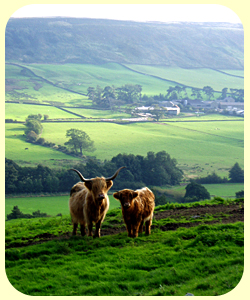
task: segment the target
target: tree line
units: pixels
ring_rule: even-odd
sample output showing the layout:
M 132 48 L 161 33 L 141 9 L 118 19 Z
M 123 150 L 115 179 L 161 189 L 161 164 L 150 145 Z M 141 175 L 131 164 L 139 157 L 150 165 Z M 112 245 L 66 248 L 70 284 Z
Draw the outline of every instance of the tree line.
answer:
M 115 180 L 114 185 L 115 189 L 129 188 L 134 189 L 140 188 L 146 185 L 151 186 L 174 185 L 178 184 L 182 181 L 183 172 L 177 166 L 177 161 L 164 151 L 157 152 L 159 153 L 148 152 L 146 156 L 127 154 L 119 154 L 110 160 L 106 160 L 102 162 L 94 158 L 88 160 L 86 164 L 71 165 L 77 169 L 87 178 L 93 178 L 97 176 L 102 176 L 106 177 L 111 176 L 120 166 L 126 166 Z M 72 186 L 79 181 L 79 177 L 73 172 L 69 170 L 59 169 L 55 170 L 45 166 L 39 165 L 35 167 L 21 167 L 13 161 L 5 158 L 5 190 L 6 194 L 35 193 L 48 193 L 69 192 Z
M 101 88 L 98 84 L 95 89 L 94 87 L 90 87 L 87 89 L 87 93 L 88 99 L 92 101 L 92 106 L 97 106 L 103 108 L 110 108 L 112 109 L 114 105 L 132 104 L 137 102 L 140 100 L 141 96 L 142 86 L 137 84 L 136 85 L 130 84 L 126 84 L 120 87 L 115 87 L 114 85 L 110 86 L 106 86 L 105 88 Z
M 239 164 L 236 162 L 230 169 L 228 174 L 228 178 L 224 177 L 223 178 L 217 175 L 216 172 L 214 172 L 205 177 L 202 177 L 198 178 L 192 180 L 195 182 L 201 184 L 210 184 L 229 183 L 244 183 L 244 170 L 240 168 Z
M 215 91 L 212 87 L 208 86 L 204 86 L 202 89 L 177 85 L 175 86 L 171 86 L 165 91 L 167 92 L 165 95 L 161 93 L 157 95 L 149 96 L 145 94 L 142 95 L 142 86 L 137 84 L 136 85 L 130 84 L 126 84 L 120 87 L 108 86 L 101 88 L 98 84 L 95 89 L 94 87 L 88 87 L 87 92 L 88 99 L 92 101 L 92 105 L 96 106 L 101 108 L 112 109 L 116 106 L 127 104 L 136 104 L 141 101 L 147 105 L 151 105 L 156 103 L 159 101 L 167 101 L 185 99 L 190 99 L 187 90 L 191 90 L 191 99 L 207 100 L 211 100 L 214 96 Z M 217 98 L 218 100 L 226 98 L 228 96 L 232 97 L 236 102 L 244 102 L 244 89 L 236 89 L 224 87 L 221 91 L 221 95 Z

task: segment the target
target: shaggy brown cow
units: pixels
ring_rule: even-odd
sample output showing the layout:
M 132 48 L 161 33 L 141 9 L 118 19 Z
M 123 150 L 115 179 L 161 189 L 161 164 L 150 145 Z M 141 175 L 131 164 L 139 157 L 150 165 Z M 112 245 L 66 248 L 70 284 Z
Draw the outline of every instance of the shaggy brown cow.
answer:
M 113 194 L 114 198 L 120 201 L 122 209 L 123 218 L 127 228 L 128 236 L 131 237 L 138 237 L 138 232 L 143 233 L 143 224 L 145 220 L 145 234 L 149 235 L 150 233 L 155 203 L 154 201 L 155 197 L 151 190 L 146 187 L 143 188 L 135 191 L 127 189 L 122 190 L 117 192 Z
M 121 167 L 116 171 L 114 175 L 108 178 L 101 177 L 97 177 L 92 179 L 85 179 L 79 171 L 74 169 L 70 169 L 77 173 L 82 181 L 83 182 L 79 182 L 72 187 L 70 194 L 69 207 L 72 220 L 73 224 L 73 235 L 76 235 L 78 223 L 80 223 L 81 236 L 86 235 L 85 228 L 86 223 L 88 227 L 88 236 L 92 236 L 92 227 L 94 222 L 96 227 L 94 237 L 100 237 L 100 228 L 103 221 L 108 210 L 109 206 L 109 199 L 107 194 L 108 190 L 112 187 L 113 181 L 123 167 Z

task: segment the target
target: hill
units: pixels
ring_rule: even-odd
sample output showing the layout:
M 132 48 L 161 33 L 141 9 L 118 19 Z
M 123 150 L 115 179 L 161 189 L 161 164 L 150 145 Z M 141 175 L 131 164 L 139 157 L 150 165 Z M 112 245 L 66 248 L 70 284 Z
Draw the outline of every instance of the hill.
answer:
M 226 200 L 220 199 L 184 205 L 174 205 L 156 206 L 151 235 L 146 237 L 144 232 L 134 239 L 128 239 L 120 208 L 109 210 L 102 227 L 102 237 L 98 239 L 78 236 L 71 237 L 72 226 L 69 217 L 39 218 L 27 220 L 19 219 L 6 222 L 6 273 L 11 284 L 19 291 L 27 295 L 38 296 L 133 296 L 137 295 L 154 296 L 181 296 L 191 292 L 196 296 L 213 296 L 220 295 L 230 292 L 239 282 L 243 274 L 244 262 L 244 233 L 243 229 L 244 207 L 244 199 Z
M 109 62 L 172 66 L 184 68 L 243 69 L 244 49 L 244 32 L 241 24 L 218 23 L 145 23 L 126 21 L 68 18 L 33 18 L 15 19 L 11 18 L 6 27 L 6 61 L 29 63 L 56 63 L 60 64 L 69 63 L 79 63 L 101 64 Z

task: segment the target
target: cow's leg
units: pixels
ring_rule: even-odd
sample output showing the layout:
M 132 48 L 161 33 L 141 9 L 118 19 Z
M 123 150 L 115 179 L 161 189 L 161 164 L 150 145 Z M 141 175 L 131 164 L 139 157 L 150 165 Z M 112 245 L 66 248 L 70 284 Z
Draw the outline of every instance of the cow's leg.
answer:
M 73 223 L 73 233 L 71 234 L 76 235 L 77 231 L 78 223 Z
M 80 227 L 81 235 L 84 236 L 85 236 L 86 233 L 85 228 L 85 224 L 84 223 L 80 223 Z
M 128 234 L 128 237 L 132 237 L 132 231 L 131 224 L 129 223 L 127 224 L 126 225 L 127 230 Z
M 139 233 L 142 233 L 143 231 L 143 226 L 144 220 L 142 220 L 140 224 L 139 231 Z
M 151 233 L 151 229 L 152 219 L 151 219 L 145 222 L 145 234 L 148 235 Z
M 88 222 L 88 236 L 92 236 L 93 234 L 92 233 L 92 229 L 93 225 L 91 221 L 89 224 Z
M 101 224 L 101 220 L 99 221 L 95 224 L 96 226 L 95 230 L 94 239 L 96 237 L 100 237 L 100 230 Z
M 138 224 L 133 225 L 133 230 L 132 237 L 138 237 L 138 233 L 141 222 L 136 223 Z

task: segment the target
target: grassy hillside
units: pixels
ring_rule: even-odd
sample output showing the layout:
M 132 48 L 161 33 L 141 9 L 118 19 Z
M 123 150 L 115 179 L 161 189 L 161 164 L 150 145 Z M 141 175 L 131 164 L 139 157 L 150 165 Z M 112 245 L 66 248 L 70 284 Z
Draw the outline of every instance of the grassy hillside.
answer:
M 67 18 L 33 18 L 27 19 L 10 19 L 6 28 L 6 60 L 27 63 L 86 63 L 99 64 L 109 62 L 173 66 L 178 66 L 184 68 L 197 67 L 223 69 L 243 69 L 244 49 L 243 28 L 241 24 L 217 23 L 145 23 L 125 21 Z
M 167 68 L 162 66 L 131 65 L 127 65 L 129 69 L 134 70 L 141 73 L 162 78 L 168 80 L 174 81 L 182 84 L 186 86 L 190 86 L 203 89 L 202 88 L 208 85 L 212 85 L 213 89 L 217 91 L 221 91 L 225 87 L 232 87 L 240 89 L 244 87 L 244 71 L 234 70 L 225 70 L 224 74 L 215 70 L 209 69 L 199 68 L 189 69 L 174 67 Z M 229 76 L 234 75 L 238 76 L 240 77 Z
M 228 171 L 236 161 L 243 167 L 244 150 L 243 143 L 244 121 L 236 121 L 192 122 L 158 123 L 139 123 L 123 125 L 105 122 L 95 123 L 89 123 L 85 122 L 77 123 L 43 123 L 43 136 L 47 141 L 62 145 L 67 141 L 65 134 L 68 129 L 73 128 L 77 128 L 86 132 L 95 143 L 96 151 L 92 153 L 84 153 L 89 156 L 93 155 L 102 160 L 106 159 L 110 159 L 120 153 L 131 153 L 145 156 L 149 151 L 158 152 L 164 150 L 169 153 L 172 158 L 176 158 L 178 163 L 185 173 L 192 175 L 204 176 L 214 171 L 222 176 L 228 176 Z M 77 159 L 54 150 L 31 144 L 25 142 L 25 137 L 22 136 L 24 128 L 23 124 L 6 124 L 6 157 L 15 161 L 28 161 L 33 164 L 41 163 L 52 164 L 61 163 L 61 159 L 75 160 Z M 27 146 L 30 150 L 24 150 Z
M 115 85 L 113 86 L 118 87 L 127 84 L 138 84 L 142 86 L 142 94 L 152 95 L 165 94 L 170 86 L 174 86 L 178 84 L 182 86 L 189 86 L 202 89 L 205 86 L 210 86 L 216 91 L 220 91 L 224 88 L 244 89 L 244 78 L 236 77 L 209 69 L 186 69 L 161 66 L 151 66 L 129 65 L 129 68 L 115 63 L 107 63 L 102 65 L 76 64 L 51 65 L 45 64 L 36 64 L 6 65 L 6 100 L 15 101 L 25 101 L 30 100 L 38 102 L 55 103 L 71 106 L 90 105 L 91 103 L 86 96 L 88 87 L 95 87 L 98 85 L 102 87 Z M 191 88 L 186 89 L 187 95 L 191 98 L 192 93 Z M 218 98 L 221 93 L 214 93 L 214 99 Z M 243 75 L 243 70 L 238 72 Z M 207 100 L 206 95 L 203 100 Z
M 13 220 L 6 222 L 6 274 L 11 284 L 19 291 L 27 295 L 52 296 L 137 296 L 141 295 L 148 296 L 181 296 L 191 293 L 197 296 L 211 296 L 222 295 L 229 292 L 237 286 L 243 274 L 244 256 L 244 235 L 242 217 L 244 210 L 244 201 L 224 201 L 224 205 L 215 200 L 177 206 L 169 205 L 156 207 L 151 236 L 147 236 L 143 233 L 134 239 L 128 238 L 124 226 L 120 209 L 109 210 L 102 227 L 103 236 L 99 239 L 94 239 L 89 237 L 71 236 L 72 225 L 69 217 L 62 217 Z M 240 213 L 232 225 L 227 221 L 233 211 Z M 181 225 L 180 229 L 174 229 L 174 225 Z

